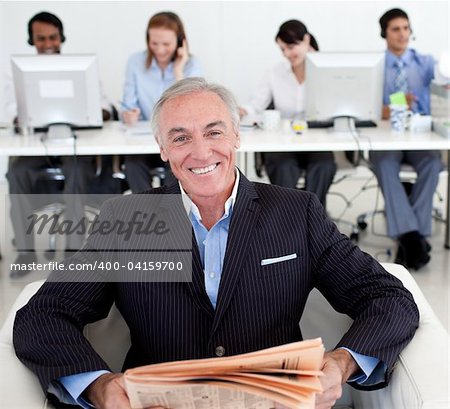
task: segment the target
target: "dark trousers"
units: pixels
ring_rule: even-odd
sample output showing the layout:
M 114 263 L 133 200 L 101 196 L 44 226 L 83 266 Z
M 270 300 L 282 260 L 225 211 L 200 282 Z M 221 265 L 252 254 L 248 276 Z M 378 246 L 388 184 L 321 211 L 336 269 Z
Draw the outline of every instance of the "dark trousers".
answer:
M 158 167 L 164 167 L 167 169 L 166 173 L 167 177 L 171 177 L 170 172 L 167 168 L 166 163 L 161 158 L 159 154 L 149 154 L 145 155 L 129 155 L 125 156 L 125 174 L 130 188 L 133 193 L 137 193 L 145 191 L 152 187 L 152 182 L 151 169 Z
M 39 171 L 48 167 L 61 166 L 65 177 L 64 188 L 64 194 L 70 195 L 70 199 L 65 201 L 65 216 L 67 220 L 76 222 L 84 217 L 84 204 L 81 194 L 87 193 L 90 182 L 95 176 L 95 165 L 93 156 L 79 156 L 75 159 L 71 156 L 64 156 L 60 157 L 17 157 L 10 161 L 7 177 L 9 184 L 9 191 L 11 195 L 11 216 L 17 249 L 21 251 L 34 250 L 34 235 L 26 233 L 29 223 L 28 216 L 32 215 L 35 210 L 47 204 L 40 196 L 34 197 L 30 194 L 41 193 L 49 193 L 44 191 L 36 192 L 37 183 L 41 176 Z M 71 235 L 67 236 L 66 248 L 77 249 L 81 247 L 84 238 L 80 235 Z
M 305 189 L 316 194 L 324 207 L 326 207 L 326 196 L 333 179 L 336 172 L 336 167 L 333 152 L 270 152 L 265 154 L 265 165 L 268 176 L 271 183 L 277 185 L 290 188 L 296 188 L 298 180 L 303 172 L 305 172 Z

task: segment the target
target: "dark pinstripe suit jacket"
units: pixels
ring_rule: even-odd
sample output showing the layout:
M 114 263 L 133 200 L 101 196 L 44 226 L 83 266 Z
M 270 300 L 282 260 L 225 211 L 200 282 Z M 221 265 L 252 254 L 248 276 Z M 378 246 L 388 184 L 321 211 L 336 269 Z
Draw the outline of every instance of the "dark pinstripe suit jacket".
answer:
M 132 345 L 123 368 L 164 361 L 215 356 L 217 346 L 223 346 L 227 355 L 242 353 L 302 339 L 299 323 L 310 289 L 317 287 L 337 310 L 352 316 L 354 324 L 338 343 L 357 352 L 378 358 L 386 363 L 390 371 L 399 353 L 412 337 L 418 324 L 418 311 L 411 295 L 397 279 L 387 274 L 373 258 L 362 252 L 337 230 L 314 195 L 304 192 L 251 182 L 242 175 L 231 222 L 216 311 L 212 307 L 205 291 L 203 272 L 196 243 L 192 252 L 192 281 L 183 283 L 57 283 L 48 281 L 17 315 L 14 328 L 14 343 L 18 357 L 37 374 L 45 391 L 51 380 L 70 374 L 109 368 L 81 334 L 85 324 L 106 316 L 114 301 L 130 328 Z M 122 218 L 142 195 L 131 195 L 108 202 L 101 211 L 102 217 L 107 220 Z M 165 203 L 166 193 L 179 193 L 178 184 L 148 191 L 161 197 L 160 205 L 170 212 L 172 208 Z M 261 260 L 294 254 L 297 258 L 261 266 Z M 86 248 L 99 246 L 91 235 Z M 107 248 L 109 238 L 102 237 L 101 241 Z

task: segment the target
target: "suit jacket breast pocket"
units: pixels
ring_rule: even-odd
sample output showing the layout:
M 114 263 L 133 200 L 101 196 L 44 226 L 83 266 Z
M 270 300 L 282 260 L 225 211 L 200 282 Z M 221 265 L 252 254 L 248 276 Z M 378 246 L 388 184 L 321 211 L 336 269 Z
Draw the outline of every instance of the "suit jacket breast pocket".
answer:
M 290 274 L 301 271 L 302 269 L 303 258 L 302 255 L 297 254 L 293 254 L 274 258 L 266 259 L 261 260 L 261 265 L 259 271 L 258 278 L 267 278 Z

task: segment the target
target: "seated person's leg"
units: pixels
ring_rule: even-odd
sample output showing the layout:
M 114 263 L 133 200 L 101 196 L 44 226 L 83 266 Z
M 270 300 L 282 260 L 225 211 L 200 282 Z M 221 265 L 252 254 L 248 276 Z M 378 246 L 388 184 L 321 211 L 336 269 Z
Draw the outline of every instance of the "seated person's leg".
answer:
M 150 154 L 148 155 L 129 155 L 125 156 L 125 172 L 128 183 L 132 192 L 137 193 L 145 191 L 152 187 L 152 182 L 149 169 L 157 167 L 165 167 L 165 163 L 161 159 L 159 154 Z
M 70 223 L 74 226 L 86 222 L 84 209 L 85 201 L 84 195 L 88 193 L 90 183 L 95 176 L 95 158 L 92 156 L 78 156 L 76 159 L 71 156 L 65 156 L 61 158 L 65 179 L 64 194 L 68 195 L 65 201 L 65 221 Z M 85 236 L 80 229 L 76 229 L 78 230 L 66 236 L 66 251 L 81 249 Z
M 330 186 L 332 184 L 337 167 L 335 162 L 333 152 L 306 152 L 301 154 L 301 162 L 303 162 L 306 170 L 306 190 L 315 193 L 324 207 L 326 209 L 326 196 Z
M 81 193 L 86 194 L 89 188 L 89 184 L 95 176 L 95 158 L 92 156 L 77 156 L 76 159 L 72 156 L 62 156 L 61 159 L 63 172 L 65 177 L 64 193 L 69 194 Z
M 395 261 L 405 265 L 410 268 L 418 269 L 427 263 L 430 259 L 427 249 L 425 239 L 419 232 L 419 222 L 407 195 L 401 183 L 399 175 L 401 164 L 404 158 L 404 152 L 398 151 L 375 151 L 370 153 L 370 158 L 372 163 L 372 167 L 383 193 L 385 202 L 385 211 L 389 236 L 399 240 L 399 247 Z
M 370 159 L 372 167 L 384 196 L 388 235 L 393 238 L 397 238 L 401 235 L 410 231 L 418 230 L 418 224 L 406 193 L 402 185 L 399 174 L 404 155 L 402 151 L 374 151 L 370 153 Z
M 418 222 L 418 232 L 425 237 L 431 234 L 432 211 L 433 201 L 433 197 L 439 181 L 439 174 L 443 167 L 441 159 L 441 155 L 439 151 L 408 151 L 406 154 L 406 162 L 412 165 L 417 173 L 417 180 L 413 185 L 411 193 L 409 198 Z
M 50 159 L 43 157 L 16 157 L 10 159 L 7 175 L 6 174 L 9 184 L 9 194 L 30 194 L 34 192 L 37 179 L 37 171 L 46 167 L 46 166 L 50 166 Z
M 289 188 L 296 188 L 298 180 L 301 174 L 301 170 L 298 164 L 295 153 L 287 152 L 267 152 L 265 155 L 265 166 L 270 182 L 273 184 Z
M 9 183 L 9 188 L 11 208 L 11 218 L 15 241 L 19 253 L 14 263 L 23 264 L 27 264 L 37 260 L 34 252 L 34 233 L 27 233 L 29 226 L 29 219 L 26 218 L 32 214 L 35 209 L 35 201 L 30 197 L 36 184 L 37 178 L 37 171 L 48 165 L 47 158 L 43 157 L 18 157 L 10 160 L 8 171 L 6 175 Z M 17 278 L 30 272 L 30 270 L 24 270 L 20 271 L 11 271 L 11 277 Z

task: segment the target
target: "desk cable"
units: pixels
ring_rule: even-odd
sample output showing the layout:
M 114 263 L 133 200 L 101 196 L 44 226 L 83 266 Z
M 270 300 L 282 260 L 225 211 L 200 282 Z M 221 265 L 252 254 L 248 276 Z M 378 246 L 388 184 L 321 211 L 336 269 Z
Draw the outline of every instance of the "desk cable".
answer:
M 374 222 L 376 213 L 379 207 L 380 198 L 380 194 L 381 190 L 377 181 L 377 189 L 375 203 L 372 213 L 371 222 L 371 232 L 374 236 L 379 237 L 387 237 L 387 234 L 376 231 Z M 364 158 L 365 162 L 369 169 L 373 172 L 373 167 L 370 158 L 370 154 L 373 150 L 370 136 L 364 136 L 367 140 L 369 145 L 368 154 L 367 158 Z M 379 255 L 387 255 L 388 259 L 392 256 L 392 252 L 390 248 L 384 251 L 380 251 L 375 254 L 375 258 L 378 260 Z M 359 193 L 361 193 L 371 186 L 366 182 L 361 189 Z
M 75 189 L 76 183 L 75 183 L 78 176 L 77 173 L 78 162 L 77 161 L 77 137 L 76 133 L 72 129 L 73 147 L 73 171 L 72 186 L 70 186 L 69 192 L 74 194 L 76 193 Z M 45 152 L 45 157 L 49 167 L 56 167 L 55 163 L 53 163 L 51 154 L 49 156 L 47 140 L 45 134 L 40 137 L 40 142 L 43 144 Z
M 77 170 L 78 166 L 77 155 L 77 137 L 76 133 L 72 130 L 73 144 L 73 163 L 72 165 L 73 169 L 72 186 L 69 187 L 69 192 L 73 194 L 76 194 L 76 185 L 77 187 L 76 181 L 78 177 Z
M 356 130 L 355 124 L 351 117 L 347 117 L 347 123 L 350 134 L 356 144 L 357 150 L 356 158 L 355 159 L 354 157 L 353 164 L 356 168 L 360 163 L 361 157 L 361 148 L 359 138 L 360 140 L 360 134 L 357 129 Z
M 347 118 L 347 123 L 350 135 L 351 135 L 356 145 L 357 152 L 352 164 L 355 167 L 359 166 L 361 162 L 361 159 L 365 159 L 361 153 L 362 152 L 360 142 L 360 132 L 355 128 L 354 123 L 350 117 Z M 333 219 L 340 222 L 351 205 L 356 198 L 364 192 L 371 180 L 369 179 L 357 193 L 350 198 L 345 200 L 345 205 L 343 209 L 339 215 Z

